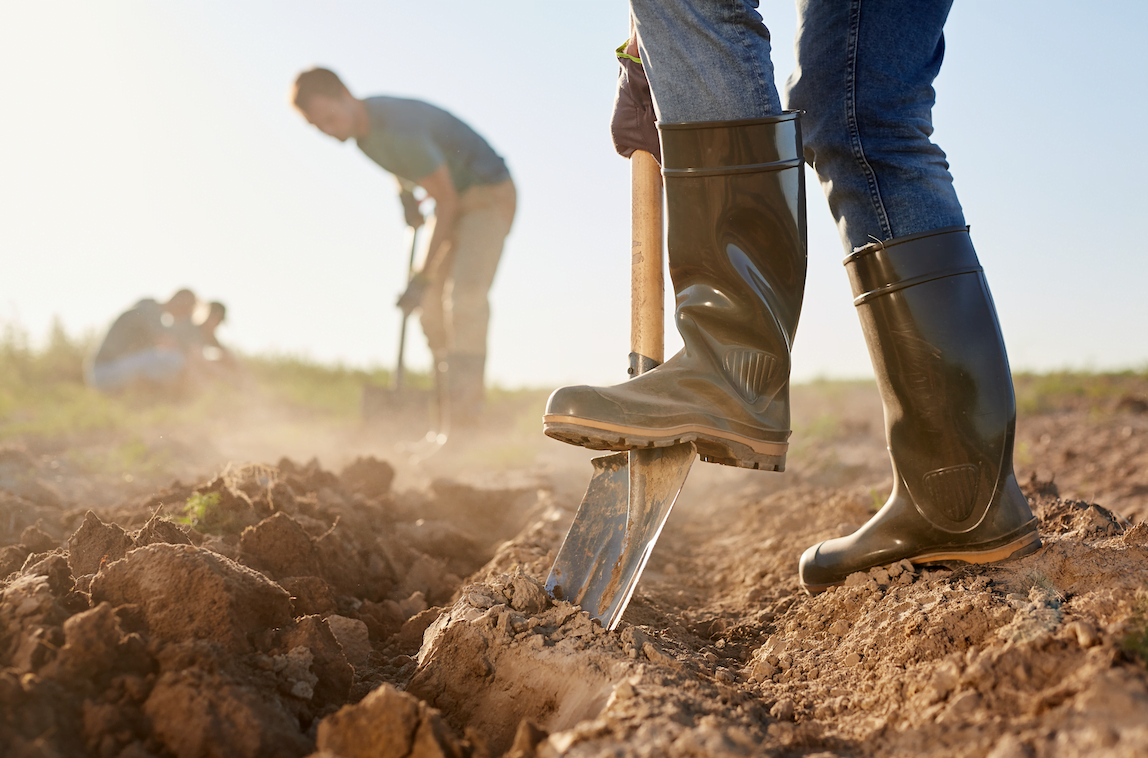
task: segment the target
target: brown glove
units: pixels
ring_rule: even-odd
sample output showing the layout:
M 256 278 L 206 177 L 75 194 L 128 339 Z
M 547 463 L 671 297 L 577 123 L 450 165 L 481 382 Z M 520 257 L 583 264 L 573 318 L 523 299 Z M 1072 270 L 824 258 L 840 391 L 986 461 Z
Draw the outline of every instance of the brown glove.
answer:
M 422 226 L 424 222 L 424 217 L 420 208 L 420 203 L 413 193 L 403 190 L 399 195 L 402 205 L 404 214 L 404 218 L 408 226 L 416 229 Z
M 611 134 L 616 151 L 628 159 L 636 149 L 650 152 L 660 164 L 660 143 L 651 93 L 642 63 L 638 57 L 636 39 L 633 37 L 616 50 L 620 66 L 619 76 L 611 122 Z
M 396 304 L 405 315 L 409 315 L 417 308 L 421 305 L 426 290 L 430 284 L 430 280 L 421 273 L 417 273 L 411 278 L 406 289 L 397 301 Z

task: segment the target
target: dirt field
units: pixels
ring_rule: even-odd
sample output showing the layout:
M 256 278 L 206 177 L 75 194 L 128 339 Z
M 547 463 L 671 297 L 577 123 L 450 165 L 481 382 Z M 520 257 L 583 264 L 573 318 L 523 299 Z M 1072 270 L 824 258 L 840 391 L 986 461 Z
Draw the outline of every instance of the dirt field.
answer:
M 804 547 L 862 524 L 891 489 L 879 402 L 871 384 L 824 383 L 794 389 L 795 429 L 787 473 L 767 474 L 696 463 L 618 632 L 606 632 L 573 606 L 551 603 L 540 588 L 590 475 L 589 453 L 542 437 L 538 396 L 496 404 L 489 430 L 418 465 L 396 451 L 395 441 L 413 436 L 409 424 L 341 425 L 281 413 L 254 400 L 241 416 L 230 413 L 197 424 L 139 429 L 128 457 L 123 439 L 81 433 L 18 440 L 0 448 L 0 756 L 179 756 L 516 756 L 1144 756 L 1148 749 L 1148 383 L 1136 376 L 1090 378 L 1085 386 L 1021 377 L 1016 470 L 1042 522 L 1043 550 L 1012 564 L 954 570 L 895 565 L 852 576 L 845 586 L 811 598 L 798 590 L 795 563 Z

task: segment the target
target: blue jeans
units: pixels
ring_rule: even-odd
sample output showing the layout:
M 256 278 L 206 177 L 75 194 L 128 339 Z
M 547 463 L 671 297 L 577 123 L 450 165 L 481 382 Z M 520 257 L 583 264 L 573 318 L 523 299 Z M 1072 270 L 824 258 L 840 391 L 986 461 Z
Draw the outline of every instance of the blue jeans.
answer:
M 88 384 L 100 392 L 111 393 L 124 389 L 138 382 L 146 382 L 159 385 L 173 384 L 182 374 L 187 360 L 179 350 L 158 347 L 130 354 L 111 361 L 93 364 L 89 369 Z
M 637 25 L 642 63 L 650 84 L 659 120 L 669 123 L 722 121 L 779 115 L 782 110 L 774 79 L 769 33 L 757 12 L 758 0 L 711 0 L 705 3 L 686 0 L 631 0 L 631 11 Z
M 935 96 L 932 84 L 940 68 L 944 50 L 943 27 L 953 0 L 798 0 L 797 67 L 787 86 L 787 108 L 804 111 L 802 127 L 806 158 L 818 174 L 847 252 L 872 242 L 965 223 L 944 152 L 930 140 Z M 721 121 L 777 115 L 781 108 L 774 86 L 762 86 L 762 77 L 772 78 L 768 32 L 756 11 L 757 0 L 631 0 L 642 53 L 660 121 Z

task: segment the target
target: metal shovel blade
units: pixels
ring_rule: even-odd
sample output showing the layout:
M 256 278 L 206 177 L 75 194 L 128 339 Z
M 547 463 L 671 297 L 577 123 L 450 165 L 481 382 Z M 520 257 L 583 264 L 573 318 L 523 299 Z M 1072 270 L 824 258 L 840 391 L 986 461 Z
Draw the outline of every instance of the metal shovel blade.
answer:
M 595 472 L 549 575 L 545 588 L 554 598 L 567 600 L 580 606 L 608 629 L 616 629 L 696 456 L 696 447 L 692 442 L 661 448 L 634 450 L 593 459 Z

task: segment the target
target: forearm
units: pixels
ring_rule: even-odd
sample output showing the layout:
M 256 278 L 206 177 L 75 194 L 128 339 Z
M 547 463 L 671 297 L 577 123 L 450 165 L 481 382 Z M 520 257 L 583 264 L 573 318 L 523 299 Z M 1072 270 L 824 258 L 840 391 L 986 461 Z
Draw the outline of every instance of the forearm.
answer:
M 423 276 L 431 280 L 438 280 L 446 273 L 444 269 L 450 250 L 454 243 L 456 227 L 459 213 L 456 203 L 445 203 L 438 201 L 435 208 L 433 233 L 429 243 L 426 257 L 420 272 Z
M 427 254 L 419 274 L 423 280 L 440 281 L 446 276 L 447 263 L 455 236 L 458 218 L 460 214 L 459 199 L 448 168 L 445 161 L 433 172 L 418 182 L 435 204 L 433 234 L 427 250 Z

